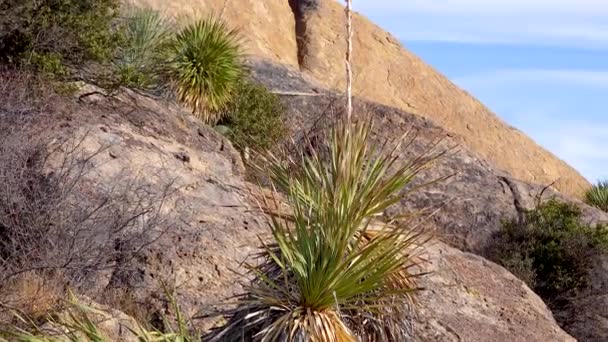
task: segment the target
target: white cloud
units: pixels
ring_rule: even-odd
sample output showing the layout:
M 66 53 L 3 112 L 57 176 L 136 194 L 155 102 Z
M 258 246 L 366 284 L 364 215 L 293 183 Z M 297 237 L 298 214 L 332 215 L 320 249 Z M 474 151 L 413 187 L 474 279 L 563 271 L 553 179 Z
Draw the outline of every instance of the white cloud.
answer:
M 355 4 L 355 9 L 369 16 L 404 41 L 420 40 L 477 43 L 491 43 L 514 44 L 531 43 L 537 45 L 548 45 L 608 48 L 608 24 L 605 19 L 608 15 L 608 1 L 604 0 L 425 0 L 404 1 L 400 0 L 378 0 L 370 1 L 362 0 Z
M 450 15 L 454 14 L 458 15 L 479 14 L 493 15 L 498 14 L 502 15 L 507 14 L 537 14 L 550 15 L 554 14 L 577 15 L 597 15 L 608 14 L 608 3 L 604 0 L 410 0 L 406 1 L 400 0 L 380 0 L 368 1 L 362 0 L 354 3 L 354 8 L 362 12 L 377 10 L 387 10 L 413 13 Z
M 509 123 L 520 129 L 541 145 L 577 169 L 592 182 L 601 179 L 608 178 L 608 117 L 601 116 L 601 109 L 592 108 L 595 114 L 586 113 L 584 107 L 579 108 L 580 112 L 575 111 L 577 106 L 570 103 L 564 107 L 565 100 L 559 96 L 578 98 L 581 92 L 592 91 L 598 93 L 608 90 L 608 70 L 546 69 L 504 69 L 473 74 L 455 79 L 456 84 L 476 94 L 481 94 L 493 108 L 501 108 L 499 112 Z M 552 92 L 556 89 L 560 89 L 559 95 Z M 547 92 L 542 92 L 547 88 L 551 89 Z
M 608 124 L 595 123 L 583 120 L 564 119 L 556 118 L 556 113 L 546 114 L 535 112 L 534 116 L 526 115 L 518 118 L 519 114 L 514 114 L 516 120 L 520 122 L 519 126 L 539 143 L 550 150 L 562 159 L 579 170 L 591 182 L 608 178 L 608 149 L 604 148 L 608 145 Z
M 600 70 L 595 71 L 591 70 L 559 69 L 502 69 L 459 77 L 453 80 L 456 84 L 468 89 L 478 89 L 484 87 L 490 87 L 530 83 L 543 83 L 548 84 L 565 83 L 571 86 L 581 85 L 597 88 L 608 88 L 608 71 Z

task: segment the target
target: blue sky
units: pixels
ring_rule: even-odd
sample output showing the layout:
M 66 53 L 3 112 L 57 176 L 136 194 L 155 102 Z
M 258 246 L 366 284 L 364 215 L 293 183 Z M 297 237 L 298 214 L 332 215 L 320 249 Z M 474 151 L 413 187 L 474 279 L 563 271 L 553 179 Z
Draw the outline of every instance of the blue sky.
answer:
M 608 0 L 372 0 L 354 0 L 354 7 L 402 40 L 405 46 L 488 106 L 505 121 L 525 132 L 539 143 L 576 168 L 591 181 L 608 178 L 608 63 Z

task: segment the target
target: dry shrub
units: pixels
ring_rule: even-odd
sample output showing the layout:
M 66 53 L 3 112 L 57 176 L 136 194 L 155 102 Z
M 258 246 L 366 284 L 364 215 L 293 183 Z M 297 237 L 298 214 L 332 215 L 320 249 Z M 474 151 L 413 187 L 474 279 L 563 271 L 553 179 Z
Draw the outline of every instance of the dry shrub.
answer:
M 58 135 L 45 134 L 61 114 L 61 108 L 70 108 L 70 101 L 54 94 L 31 76 L 17 73 L 5 73 L 0 76 L 5 86 L 0 87 L 0 157 L 0 307 L 4 313 L 10 309 L 19 311 L 29 317 L 39 316 L 57 304 L 55 300 L 69 288 L 79 293 L 95 296 L 118 275 L 128 274 L 133 261 L 172 225 L 160 210 L 173 189 L 171 184 L 159 187 L 126 175 L 97 184 L 89 177 L 92 160 L 108 147 L 103 147 L 91 153 L 83 152 L 82 144 L 85 138 L 62 138 Z M 47 298 L 48 302 L 32 302 L 30 298 Z

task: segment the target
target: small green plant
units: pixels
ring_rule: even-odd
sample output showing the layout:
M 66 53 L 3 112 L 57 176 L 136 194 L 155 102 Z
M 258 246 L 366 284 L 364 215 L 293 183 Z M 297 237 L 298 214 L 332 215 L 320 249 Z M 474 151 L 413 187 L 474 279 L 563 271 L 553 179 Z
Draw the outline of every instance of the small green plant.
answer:
M 286 194 L 292 212 L 270 212 L 269 222 L 275 243 L 263 246 L 261 266 L 249 266 L 257 280 L 250 286 L 241 306 L 230 313 L 230 322 L 212 337 L 211 341 L 240 341 L 243 336 L 259 341 L 405 341 L 409 336 L 407 317 L 417 288 L 413 271 L 418 261 L 416 254 L 428 239 L 425 235 L 396 220 L 384 223 L 375 220 L 388 207 L 400 200 L 402 191 L 422 169 L 428 166 L 435 156 L 424 155 L 398 167 L 394 153 L 372 143 L 370 139 L 371 124 L 365 123 L 354 124 L 339 122 L 329 136 L 329 155 L 326 159 L 320 152 L 313 151 L 312 155 L 302 154 L 295 169 L 271 155 L 263 160 L 260 166 L 273 181 L 274 186 Z
M 608 212 L 608 180 L 600 181 L 585 193 L 585 199 L 586 203 L 590 205 L 598 208 L 603 211 Z
M 493 258 L 523 280 L 551 305 L 555 305 L 559 300 L 575 294 L 587 285 L 587 276 L 593 256 L 605 253 L 608 249 L 608 228 L 604 226 L 590 226 L 582 222 L 580 209 L 574 204 L 552 199 L 526 212 L 523 220 L 510 220 L 504 223 L 493 246 Z
M 225 117 L 218 123 L 228 128 L 227 134 L 235 146 L 243 151 L 247 147 L 254 150 L 261 151 L 268 150 L 276 143 L 286 136 L 287 130 L 283 118 L 284 109 L 278 97 L 270 92 L 263 86 L 245 80 L 239 84 L 235 92 L 233 99 L 227 107 Z
M 165 53 L 172 34 L 167 19 L 158 12 L 150 9 L 138 9 L 131 12 L 126 20 L 124 32 L 125 38 L 125 43 L 119 50 L 118 56 L 114 63 L 117 70 L 120 85 L 132 88 L 149 89 L 157 87 L 162 73 L 163 65 L 166 58 Z
M 66 310 L 60 314 L 50 314 L 45 321 L 48 327 L 43 329 L 32 320 L 15 313 L 15 317 L 27 328 L 16 328 L 8 332 L 0 332 L 0 342 L 8 342 L 5 338 L 10 338 L 10 341 L 25 342 L 112 342 L 104 333 L 98 324 L 109 316 L 106 312 L 83 304 L 70 292 L 69 299 L 65 302 Z M 176 316 L 175 318 L 177 329 L 173 329 L 171 324 L 166 318 L 164 324 L 167 331 L 149 330 L 142 325 L 135 327 L 125 327 L 141 342 L 202 342 L 201 335 L 191 327 L 190 322 L 186 320 L 175 298 L 163 284 L 167 298 Z
M 66 70 L 64 65 L 79 65 L 86 61 L 107 61 L 113 57 L 115 49 L 122 40 L 120 30 L 114 30 L 111 25 L 117 17 L 119 0 L 5 0 L 0 7 L 0 62 L 32 67 L 46 71 L 60 70 L 62 74 Z
M 180 30 L 170 46 L 170 53 L 172 57 L 169 67 L 169 74 L 176 88 L 178 100 L 190 108 L 204 123 L 215 124 L 221 117 L 222 112 L 232 99 L 244 71 L 239 35 L 237 31 L 229 29 L 225 23 L 217 19 L 211 17 L 194 22 Z

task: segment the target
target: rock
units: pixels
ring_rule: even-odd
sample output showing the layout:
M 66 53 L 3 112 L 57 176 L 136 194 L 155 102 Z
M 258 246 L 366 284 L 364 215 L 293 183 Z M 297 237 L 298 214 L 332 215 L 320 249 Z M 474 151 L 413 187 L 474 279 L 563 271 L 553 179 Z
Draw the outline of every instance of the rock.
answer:
M 414 326 L 416 340 L 421 342 L 484 341 L 574 341 L 576 340 L 559 328 L 551 313 L 539 297 L 534 293 L 520 280 L 501 267 L 475 255 L 464 253 L 438 242 L 427 249 L 428 259 L 426 271 L 433 273 L 421 278 L 419 284 L 426 289 L 418 294 L 419 311 Z
M 203 125 L 180 108 L 157 99 L 126 91 L 115 97 L 103 97 L 92 103 L 73 104 L 67 113 L 63 113 L 46 128 L 44 135 L 51 141 L 57 138 L 77 141 L 77 155 L 86 166 L 76 189 L 84 197 L 105 194 L 107 189 L 133 189 L 134 196 L 142 194 L 167 194 L 153 199 L 163 200 L 154 211 L 135 218 L 146 230 L 151 219 L 155 225 L 152 239 L 134 260 L 117 260 L 115 267 L 108 271 L 88 273 L 87 280 L 95 286 L 84 289 L 84 295 L 104 304 L 125 292 L 148 314 L 165 314 L 172 310 L 163 291 L 163 284 L 176 292 L 176 296 L 186 315 L 214 310 L 219 305 L 241 291 L 240 281 L 247 281 L 241 274 L 245 272 L 242 263 L 255 251 L 258 236 L 264 233 L 265 220 L 256 211 L 257 205 L 250 200 L 248 184 L 243 181 L 244 171 L 239 154 L 228 141 L 211 127 Z M 61 124 L 63 120 L 71 122 L 67 128 Z M 50 167 L 63 165 L 50 163 Z

